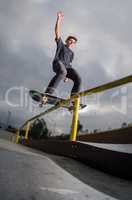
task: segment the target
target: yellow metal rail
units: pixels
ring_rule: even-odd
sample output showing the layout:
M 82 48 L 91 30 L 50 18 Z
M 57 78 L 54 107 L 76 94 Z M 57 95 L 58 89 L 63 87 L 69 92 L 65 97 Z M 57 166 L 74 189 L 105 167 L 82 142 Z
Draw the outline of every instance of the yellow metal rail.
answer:
M 25 127 L 28 123 L 28 122 L 32 122 L 40 117 L 45 115 L 51 112 L 56 110 L 62 106 L 59 104 L 55 106 L 53 106 L 45 111 L 35 116 L 28 120 L 22 125 L 21 129 Z
M 98 86 L 97 87 L 86 90 L 85 90 L 81 92 L 77 95 L 72 96 L 72 97 L 65 100 L 61 100 L 58 105 L 53 106 L 45 111 L 33 117 L 25 122 L 21 128 L 21 129 L 25 127 L 26 125 L 26 138 L 28 138 L 28 132 L 29 126 L 28 128 L 28 123 L 34 121 L 36 119 L 49 113 L 56 110 L 61 107 L 66 106 L 70 103 L 71 100 L 73 100 L 75 101 L 73 113 L 72 127 L 70 139 L 72 140 L 76 140 L 77 125 L 78 117 L 78 116 L 79 100 L 76 100 L 80 97 L 86 96 L 89 95 L 111 89 L 128 83 L 132 82 L 132 75 L 125 77 L 108 83 Z
M 132 75 L 125 77 L 111 82 L 98 86 L 94 88 L 89 89 L 81 92 L 77 95 L 75 95 L 72 97 L 66 100 L 65 103 L 67 103 L 67 101 L 68 101 L 75 98 L 79 96 L 81 97 L 89 95 L 96 93 L 105 91 L 106 90 L 114 88 L 128 83 L 132 82 Z

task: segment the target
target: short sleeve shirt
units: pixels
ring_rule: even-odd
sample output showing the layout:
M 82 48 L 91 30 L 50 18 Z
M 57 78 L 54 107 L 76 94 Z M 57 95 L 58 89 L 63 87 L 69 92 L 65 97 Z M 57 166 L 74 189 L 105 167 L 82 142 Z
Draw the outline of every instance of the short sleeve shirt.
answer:
M 64 64 L 66 68 L 71 67 L 73 66 L 71 64 L 74 57 L 74 55 L 73 51 L 64 44 L 60 36 L 57 40 L 57 38 L 55 39 L 57 46 L 56 52 L 55 55 L 54 61 L 58 61 L 61 60 L 63 64 Z

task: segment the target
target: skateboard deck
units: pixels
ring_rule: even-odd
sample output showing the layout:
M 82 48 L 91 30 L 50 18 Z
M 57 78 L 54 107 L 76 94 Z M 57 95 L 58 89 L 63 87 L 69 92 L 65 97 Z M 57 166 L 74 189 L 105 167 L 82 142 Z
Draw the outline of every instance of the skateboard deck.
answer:
M 40 103 L 41 106 L 43 96 L 46 96 L 47 97 L 47 101 L 44 105 L 43 103 L 42 106 L 47 105 L 45 104 L 55 105 L 59 104 L 61 101 L 65 101 L 66 99 L 52 95 L 45 93 L 47 94 L 43 93 L 42 93 L 38 91 L 34 90 L 30 90 L 29 93 L 29 94 L 33 100 L 39 103 Z M 73 110 L 73 105 L 74 104 L 70 103 L 67 105 L 61 106 L 68 109 L 69 110 Z M 78 109 L 82 109 L 86 107 L 88 105 L 82 104 L 80 104 L 80 108 Z

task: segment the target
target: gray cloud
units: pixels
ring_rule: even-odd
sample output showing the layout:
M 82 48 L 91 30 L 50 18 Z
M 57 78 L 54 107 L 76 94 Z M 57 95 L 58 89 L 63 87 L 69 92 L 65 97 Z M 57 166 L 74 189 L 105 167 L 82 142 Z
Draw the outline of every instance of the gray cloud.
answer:
M 74 50 L 75 52 L 75 58 L 73 65 L 78 71 L 83 79 L 82 88 L 83 89 L 91 88 L 102 84 L 131 74 L 132 56 L 132 42 L 131 38 L 132 32 L 131 23 L 131 10 L 132 2 L 129 0 L 124 1 L 118 0 L 100 0 L 102 1 L 94 0 L 95 1 L 87 0 L 79 1 L 73 0 L 69 1 L 54 0 L 56 1 L 46 0 L 25 0 L 21 1 L 13 0 L 11 2 L 8 0 L 0 0 L 0 78 L 1 82 L 0 93 L 0 109 L 5 111 L 7 114 L 7 110 L 12 108 L 7 107 L 6 103 L 3 104 L 5 94 L 9 88 L 16 86 L 22 86 L 26 88 L 34 88 L 42 91 L 46 86 L 53 75 L 52 68 L 52 60 L 54 56 L 56 46 L 54 40 L 54 26 L 56 18 L 56 12 L 60 10 L 64 11 L 65 16 L 62 25 L 62 38 L 64 39 L 69 34 L 75 34 L 78 38 L 78 43 Z M 119 125 L 122 121 L 126 120 L 131 121 L 131 111 L 130 107 L 131 101 L 131 87 L 128 88 L 127 101 L 128 106 L 127 115 L 123 115 L 117 111 L 118 110 L 110 112 L 110 96 L 117 90 L 108 91 L 100 94 L 100 103 L 101 107 L 98 111 L 98 115 L 93 117 L 88 113 L 80 115 L 80 119 L 85 126 L 90 128 L 107 126 L 107 123 L 114 127 Z M 58 89 L 58 94 L 65 97 L 68 95 L 72 86 L 72 82 L 66 83 L 68 84 L 61 83 Z M 58 114 L 58 127 L 64 127 L 62 115 Z M 19 94 L 13 93 L 11 98 L 13 102 L 19 102 Z M 22 112 L 20 107 L 21 114 L 24 113 L 20 117 L 19 123 L 25 119 L 24 115 L 26 108 Z M 12 112 L 18 112 L 13 116 L 19 116 L 19 109 L 13 109 Z M 68 125 L 70 122 L 70 118 L 65 115 Z M 119 107 L 121 103 L 117 102 L 114 102 L 115 106 Z M 95 97 L 93 105 L 96 107 Z M 105 110 L 103 115 L 100 109 Z M 91 102 L 87 100 L 94 97 L 88 97 L 86 101 Z M 66 125 L 64 130 L 67 130 Z

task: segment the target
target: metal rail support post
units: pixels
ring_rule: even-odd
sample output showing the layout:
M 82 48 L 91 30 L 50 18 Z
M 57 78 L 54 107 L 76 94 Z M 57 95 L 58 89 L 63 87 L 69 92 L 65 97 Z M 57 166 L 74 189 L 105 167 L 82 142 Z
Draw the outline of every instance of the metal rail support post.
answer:
M 17 145 L 19 141 L 19 129 L 17 129 L 16 134 L 16 141 L 15 141 Z
M 31 122 L 28 122 L 26 127 L 26 131 L 24 139 L 26 139 L 27 140 L 29 135 L 30 123 Z
M 78 97 L 74 100 L 73 115 L 72 124 L 70 137 L 70 141 L 76 141 L 77 134 L 78 124 L 78 113 L 80 102 L 80 98 Z

